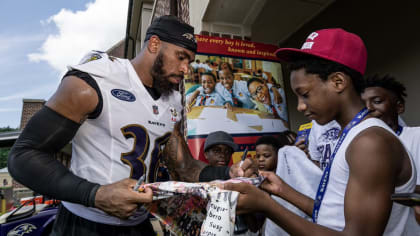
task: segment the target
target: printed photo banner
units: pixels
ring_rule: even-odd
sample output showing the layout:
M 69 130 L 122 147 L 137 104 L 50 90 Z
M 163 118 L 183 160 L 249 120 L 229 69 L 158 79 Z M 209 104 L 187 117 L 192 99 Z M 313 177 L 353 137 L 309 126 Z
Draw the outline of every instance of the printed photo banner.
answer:
M 185 79 L 185 96 L 187 116 L 187 142 L 194 157 L 205 162 L 203 146 L 207 135 L 212 132 L 222 130 L 232 135 L 239 148 L 234 154 L 231 163 L 239 161 L 245 147 L 249 150 L 248 156 L 255 156 L 255 140 L 264 135 L 277 135 L 281 132 L 288 129 L 288 116 L 281 65 L 275 56 L 276 46 L 248 41 L 215 37 L 196 35 L 198 47 L 195 60 L 190 66 L 190 72 Z
M 238 192 L 220 189 L 217 185 L 222 183 L 231 182 L 238 183 L 243 182 L 259 186 L 264 179 L 262 176 L 255 178 L 237 178 L 224 181 L 215 181 L 207 183 L 190 183 L 173 181 L 152 183 L 144 185 L 153 189 L 154 201 L 150 204 L 146 205 L 146 209 L 157 218 L 175 235 L 196 236 L 224 236 L 233 235 L 234 231 L 235 217 L 236 207 Z

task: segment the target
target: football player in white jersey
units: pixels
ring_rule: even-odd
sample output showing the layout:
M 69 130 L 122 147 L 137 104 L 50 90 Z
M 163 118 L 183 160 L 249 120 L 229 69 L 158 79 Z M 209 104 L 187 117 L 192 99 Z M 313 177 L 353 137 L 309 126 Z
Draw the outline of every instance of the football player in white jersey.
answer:
M 226 178 L 246 174 L 243 170 L 251 166 L 249 160 L 240 167 L 226 168 L 220 171 L 221 175 L 215 176 L 215 171 L 189 156 L 172 165 L 168 156 L 162 158 L 162 150 L 171 133 L 176 122 L 180 120 L 182 107 L 180 94 L 175 89 L 188 71 L 189 63 L 193 61 L 197 46 L 194 36 L 194 28 L 172 16 L 162 16 L 153 21 L 146 33 L 144 46 L 138 55 L 131 61 L 112 57 L 104 53 L 95 51 L 90 54 L 78 65 L 70 66 L 58 89 L 42 109 L 32 117 L 16 142 L 9 157 L 8 167 L 11 174 L 16 180 L 37 192 L 63 201 L 53 228 L 53 235 L 155 235 L 146 211 L 138 205 L 152 201 L 152 192 L 147 188 L 142 192 L 132 190 L 142 175 L 148 183 L 157 180 L 159 171 L 163 161 L 169 163 L 169 173 L 184 181 L 196 181 L 214 178 Z M 54 154 L 72 140 L 73 149 L 70 171 L 54 158 Z
M 366 78 L 366 79 L 361 97 L 365 101 L 366 107 L 370 110 L 372 115 L 382 120 L 398 134 L 401 140 L 406 146 L 407 150 L 411 153 L 417 170 L 417 184 L 415 192 L 420 193 L 420 127 L 406 127 L 399 125 L 399 117 L 405 110 L 405 105 L 406 89 L 404 85 L 396 80 L 394 77 L 387 75 L 383 76 L 376 75 Z M 414 235 L 420 232 L 420 226 L 415 221 L 415 217 L 410 215 L 406 231 L 407 235 Z
M 311 119 L 322 125 L 334 120 L 339 123 L 343 131 L 330 158 L 330 162 L 324 171 L 315 199 L 310 198 L 292 189 L 273 173 L 269 172 L 261 173 L 267 178 L 261 187 L 266 191 L 286 200 L 313 217 L 313 222 L 309 222 L 284 208 L 263 191 L 246 184 L 226 184 L 224 188 L 241 192 L 238 201 L 237 212 L 261 211 L 291 235 L 403 235 L 409 212 L 390 200 L 391 193 L 414 191 L 416 170 L 408 153 L 393 131 L 382 121 L 371 116 L 360 97 L 367 58 L 367 52 L 363 42 L 359 36 L 340 29 L 324 29 L 310 34 L 301 49 L 287 48 L 279 49 L 276 53 L 279 58 L 290 63 L 291 77 L 291 87 L 298 98 L 298 109 Z

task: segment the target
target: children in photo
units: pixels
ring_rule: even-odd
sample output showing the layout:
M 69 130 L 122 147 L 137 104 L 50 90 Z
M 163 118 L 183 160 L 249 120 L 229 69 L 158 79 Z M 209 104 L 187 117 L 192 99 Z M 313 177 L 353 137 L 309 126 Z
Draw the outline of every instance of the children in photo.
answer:
M 215 91 L 216 84 L 216 80 L 215 75 L 209 72 L 206 72 L 201 75 L 201 87 L 196 90 L 200 92 L 191 94 L 187 96 L 187 100 L 189 103 L 187 106 L 187 112 L 189 112 L 192 106 L 223 106 L 226 108 L 231 108 L 231 101 L 224 99 L 219 93 Z M 191 95 L 192 96 L 196 96 L 195 100 Z

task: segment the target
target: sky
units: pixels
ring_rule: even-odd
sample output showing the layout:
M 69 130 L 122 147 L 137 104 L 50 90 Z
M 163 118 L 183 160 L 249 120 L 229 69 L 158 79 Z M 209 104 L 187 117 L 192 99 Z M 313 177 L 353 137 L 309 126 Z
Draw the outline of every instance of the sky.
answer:
M 45 0 L 41 1 L 25 0 L 0 0 L 0 7 L 0 127 L 19 128 L 23 101 L 23 99 L 41 99 L 48 100 L 53 94 L 66 70 L 66 65 L 77 64 L 83 56 L 91 50 L 106 51 L 125 37 L 128 7 L 128 0 Z

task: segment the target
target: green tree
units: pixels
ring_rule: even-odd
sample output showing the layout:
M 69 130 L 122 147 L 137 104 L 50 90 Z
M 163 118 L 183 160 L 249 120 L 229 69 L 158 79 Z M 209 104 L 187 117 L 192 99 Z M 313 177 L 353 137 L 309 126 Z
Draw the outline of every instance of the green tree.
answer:
M 12 128 L 9 126 L 5 127 L 0 127 L 0 132 L 4 132 L 15 131 L 19 129 L 17 128 Z
M 0 148 L 0 169 L 6 167 L 7 165 L 7 161 L 8 155 L 10 151 L 11 148 L 7 147 L 9 148 Z
M 7 165 L 7 161 L 8 155 L 10 151 L 11 148 L 9 147 L 2 147 L 4 148 L 0 148 L 0 169 L 6 167 Z M 15 131 L 19 129 L 17 128 L 12 128 L 9 126 L 5 127 L 0 127 L 0 133 L 2 132 L 6 132 Z

